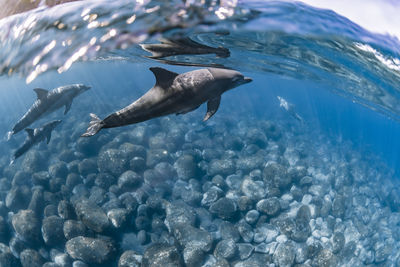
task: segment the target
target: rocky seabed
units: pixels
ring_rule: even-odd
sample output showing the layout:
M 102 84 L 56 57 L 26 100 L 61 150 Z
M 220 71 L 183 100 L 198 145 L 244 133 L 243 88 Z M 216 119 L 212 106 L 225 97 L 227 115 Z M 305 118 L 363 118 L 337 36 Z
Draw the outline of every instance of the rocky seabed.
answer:
M 263 121 L 245 117 L 239 118 L 216 116 L 208 125 L 192 122 L 194 116 L 168 117 L 116 130 L 110 130 L 92 138 L 77 138 L 85 129 L 85 124 L 64 123 L 53 135 L 52 142 L 29 152 L 14 166 L 8 166 L 9 157 L 5 153 L 0 162 L 0 266 L 26 267 L 45 266 L 131 266 L 220 266 L 248 267 L 270 266 L 400 266 L 400 200 L 399 183 L 379 160 L 354 150 L 350 144 L 334 141 L 314 131 L 289 127 L 282 122 Z

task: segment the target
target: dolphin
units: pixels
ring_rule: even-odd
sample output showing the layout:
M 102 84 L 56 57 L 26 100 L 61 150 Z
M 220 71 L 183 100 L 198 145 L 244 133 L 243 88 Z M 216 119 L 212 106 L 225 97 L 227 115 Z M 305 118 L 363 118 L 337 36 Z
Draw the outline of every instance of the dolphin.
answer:
M 205 121 L 212 117 L 217 111 L 220 105 L 221 95 L 225 92 L 238 86 L 252 81 L 250 77 L 245 77 L 239 72 L 234 70 L 213 68 L 200 69 L 180 74 L 158 67 L 152 67 L 151 70 L 155 76 L 156 80 L 155 84 L 150 90 L 137 100 L 126 107 L 112 114 L 101 120 L 94 114 L 90 114 L 91 118 L 88 129 L 82 136 L 86 137 L 94 135 L 103 128 L 112 128 L 142 122 L 154 118 L 171 114 L 184 114 L 194 110 L 207 101 L 207 111 L 203 121 Z
M 11 160 L 10 165 L 12 165 L 17 158 L 21 156 L 29 150 L 35 145 L 46 139 L 47 139 L 47 144 L 48 144 L 51 138 L 51 134 L 55 127 L 61 123 L 61 120 L 55 120 L 53 121 L 48 123 L 39 128 L 32 129 L 30 128 L 26 128 L 25 131 L 26 131 L 28 135 L 25 141 L 22 146 L 17 149 L 14 153 Z
M 152 53 L 152 56 L 149 56 L 149 58 L 158 59 L 171 56 L 180 55 L 189 55 L 212 54 L 216 54 L 217 57 L 226 58 L 230 56 L 230 52 L 227 48 L 221 47 L 216 48 L 205 45 L 199 43 L 194 41 L 188 37 L 182 38 L 169 38 L 171 39 L 164 38 L 160 40 L 162 42 L 159 44 L 139 44 L 145 51 Z
M 67 114 L 75 97 L 91 88 L 92 87 L 81 84 L 73 84 L 59 87 L 54 89 L 50 92 L 46 90 L 41 88 L 37 88 L 33 89 L 37 95 L 37 99 L 30 108 L 23 116 L 14 126 L 12 130 L 7 133 L 7 140 L 11 139 L 11 136 L 19 132 L 27 127 L 40 118 L 57 110 L 64 106 L 65 106 L 64 114 Z
M 301 122 L 303 122 L 303 118 L 295 112 L 294 107 L 296 107 L 292 104 L 286 101 L 283 97 L 277 96 L 278 99 L 280 103 L 280 107 L 281 107 L 287 111 L 290 115 L 296 119 Z

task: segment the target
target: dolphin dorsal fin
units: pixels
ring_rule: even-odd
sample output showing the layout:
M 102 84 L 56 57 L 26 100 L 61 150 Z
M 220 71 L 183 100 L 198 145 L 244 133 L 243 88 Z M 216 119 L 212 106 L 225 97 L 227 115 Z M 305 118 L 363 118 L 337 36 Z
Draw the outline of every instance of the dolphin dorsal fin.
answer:
M 46 97 L 47 97 L 48 91 L 48 90 L 40 88 L 34 88 L 36 89 L 32 89 L 36 92 L 37 96 L 38 99 L 42 99 Z
M 30 138 L 32 138 L 34 135 L 34 130 L 30 128 L 26 128 L 25 130 Z
M 151 67 L 150 69 L 153 73 L 156 79 L 156 86 L 158 86 L 165 89 L 169 87 L 173 82 L 173 80 L 180 74 L 158 67 Z

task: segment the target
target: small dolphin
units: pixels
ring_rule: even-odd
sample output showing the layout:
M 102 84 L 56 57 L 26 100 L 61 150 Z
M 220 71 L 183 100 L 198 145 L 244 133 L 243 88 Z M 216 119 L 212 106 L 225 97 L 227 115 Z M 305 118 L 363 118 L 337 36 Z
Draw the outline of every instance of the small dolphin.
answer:
M 279 96 L 277 96 L 277 97 L 280 102 L 280 107 L 284 108 L 288 113 L 296 119 L 300 121 L 301 122 L 303 122 L 303 118 L 295 112 L 294 107 L 296 107 L 292 104 L 288 102 L 283 98 Z
M 47 138 L 47 144 L 48 144 L 51 138 L 51 134 L 55 127 L 61 123 L 61 120 L 55 120 L 53 121 L 48 123 L 39 128 L 32 129 L 30 128 L 26 128 L 25 131 L 26 131 L 28 135 L 23 145 L 17 149 L 14 153 L 10 163 L 11 166 L 17 158 L 21 156 L 29 150 L 35 145 L 43 141 Z
M 252 79 L 244 76 L 239 72 L 227 69 L 209 68 L 196 70 L 180 74 L 158 67 L 149 68 L 155 76 L 156 80 L 156 84 L 145 94 L 137 100 L 126 107 L 110 115 L 101 121 L 95 114 L 90 114 L 92 119 L 87 130 L 82 136 L 85 137 L 94 135 L 103 128 L 112 128 L 142 122 L 154 118 L 171 114 L 184 114 L 194 110 L 207 101 L 207 112 L 203 120 L 206 121 L 216 113 L 220 104 L 221 96 L 225 91 L 232 89 L 242 84 L 249 83 Z
M 65 106 L 64 114 L 67 114 L 75 97 L 91 88 L 92 87 L 81 84 L 74 84 L 72 85 L 62 86 L 54 89 L 50 92 L 44 89 L 38 88 L 34 89 L 37 95 L 37 99 L 30 108 L 23 116 L 15 125 L 11 131 L 7 133 L 7 140 L 11 139 L 11 136 L 19 132 L 27 127 L 40 118 L 55 111 L 64 106 Z
M 153 54 L 148 58 L 157 59 L 178 55 L 189 55 L 212 54 L 216 54 L 217 57 L 226 58 L 230 56 L 230 51 L 226 48 L 220 47 L 216 48 L 205 45 L 199 43 L 194 41 L 188 37 L 182 38 L 175 38 L 167 39 L 165 38 L 160 40 L 162 44 L 139 44 L 145 50 Z

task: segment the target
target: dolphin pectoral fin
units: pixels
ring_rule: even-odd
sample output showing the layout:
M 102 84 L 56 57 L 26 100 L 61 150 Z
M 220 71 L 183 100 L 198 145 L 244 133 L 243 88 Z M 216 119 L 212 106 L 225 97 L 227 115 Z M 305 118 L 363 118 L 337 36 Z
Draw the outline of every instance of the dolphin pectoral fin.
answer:
M 37 96 L 37 98 L 40 100 L 46 98 L 48 94 L 48 90 L 40 88 L 34 88 L 36 89 L 32 89 L 36 92 Z
M 207 104 L 207 111 L 205 116 L 203 120 L 204 121 L 206 121 L 212 117 L 217 111 L 219 107 L 221 99 L 221 96 L 217 97 L 208 101 Z
M 26 128 L 25 130 L 27 133 L 29 137 L 29 138 L 33 138 L 34 134 L 34 130 L 30 128 Z
M 48 145 L 51 139 L 51 131 L 47 136 L 47 143 Z
M 158 86 L 164 89 L 168 89 L 173 82 L 173 80 L 180 74 L 158 67 L 151 67 L 150 69 L 153 73 L 156 79 L 156 86 Z
M 72 104 L 72 101 L 68 102 L 65 106 L 64 116 L 65 115 L 66 115 L 70 109 Z

